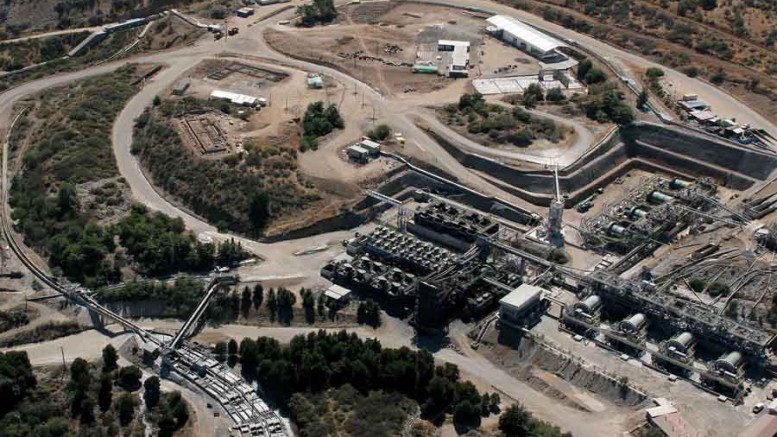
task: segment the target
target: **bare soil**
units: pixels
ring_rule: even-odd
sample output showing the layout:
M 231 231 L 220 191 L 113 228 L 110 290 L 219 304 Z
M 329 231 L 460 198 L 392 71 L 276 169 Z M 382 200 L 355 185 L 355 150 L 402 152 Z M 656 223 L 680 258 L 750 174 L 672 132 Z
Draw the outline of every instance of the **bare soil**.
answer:
M 264 37 L 272 47 L 288 55 L 336 68 L 371 85 L 385 95 L 415 93 L 424 94 L 445 88 L 456 81 L 433 75 L 413 74 L 410 67 L 416 60 L 419 50 L 442 39 L 469 40 L 473 45 L 471 56 L 471 75 L 480 73 L 479 59 L 483 51 L 484 25 L 482 18 L 456 10 L 433 6 L 387 3 L 377 4 L 352 5 L 343 10 L 337 24 L 320 28 L 302 29 L 267 30 Z M 387 50 L 395 45 L 400 50 Z

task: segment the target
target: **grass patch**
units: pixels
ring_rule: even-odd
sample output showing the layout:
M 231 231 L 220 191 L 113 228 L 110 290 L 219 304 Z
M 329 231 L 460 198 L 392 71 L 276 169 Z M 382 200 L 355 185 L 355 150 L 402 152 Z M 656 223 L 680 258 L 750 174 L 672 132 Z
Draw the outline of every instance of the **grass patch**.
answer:
M 510 108 L 500 105 L 487 103 L 481 94 L 476 93 L 462 95 L 458 104 L 446 105 L 441 111 L 441 117 L 446 124 L 454 126 L 465 127 L 468 134 L 480 141 L 490 145 L 508 144 L 518 147 L 528 147 L 537 139 L 546 140 L 556 143 L 564 139 L 566 133 L 551 120 L 533 116 L 522 108 L 517 106 Z

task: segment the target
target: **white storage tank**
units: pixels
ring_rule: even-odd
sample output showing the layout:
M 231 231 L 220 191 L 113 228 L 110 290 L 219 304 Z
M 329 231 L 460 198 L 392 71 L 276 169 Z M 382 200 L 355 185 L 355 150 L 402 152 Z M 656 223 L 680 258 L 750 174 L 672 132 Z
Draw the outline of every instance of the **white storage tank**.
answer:
M 730 352 L 714 362 L 714 367 L 716 371 L 737 375 L 742 363 L 743 357 L 741 353 L 737 351 L 732 351 L 734 352 Z
M 674 198 L 671 196 L 660 191 L 653 191 L 648 195 L 648 200 L 654 203 L 665 203 L 673 200 Z
M 591 315 L 595 313 L 599 309 L 601 305 L 601 298 L 597 295 L 590 295 L 583 300 L 578 302 L 574 306 L 574 308 L 577 312 L 578 310 L 586 314 Z
M 692 183 L 678 178 L 674 178 L 671 182 L 670 184 L 670 188 L 677 190 L 678 189 L 683 189 L 689 187 Z
M 609 227 L 608 229 L 608 233 L 613 236 L 620 237 L 622 237 L 626 235 L 626 228 L 616 223 L 612 223 Z
M 630 334 L 638 334 L 645 325 L 647 321 L 646 316 L 642 313 L 637 313 L 623 320 L 620 324 L 620 330 L 625 333 Z
M 667 346 L 668 349 L 672 349 L 676 352 L 683 354 L 687 354 L 694 340 L 693 335 L 689 332 L 686 331 L 681 333 L 668 341 Z

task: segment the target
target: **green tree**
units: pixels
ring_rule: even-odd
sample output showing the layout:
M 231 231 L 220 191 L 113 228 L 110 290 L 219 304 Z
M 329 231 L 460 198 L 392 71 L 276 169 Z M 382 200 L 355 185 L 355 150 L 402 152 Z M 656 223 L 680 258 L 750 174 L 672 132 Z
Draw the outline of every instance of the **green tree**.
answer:
M 214 355 L 216 360 L 220 362 L 224 362 L 227 357 L 227 343 L 223 341 L 217 342 L 214 348 Z
M 115 370 L 117 367 L 118 355 L 116 350 L 110 343 L 104 347 L 102 351 L 103 365 L 103 371 L 108 372 Z
M 256 284 L 253 288 L 253 295 L 252 299 L 253 305 L 255 310 L 258 310 L 261 306 L 263 302 L 264 298 L 264 292 L 262 284 Z
M 266 304 L 267 309 L 270 314 L 271 321 L 274 321 L 277 315 L 278 303 L 275 290 L 272 287 L 269 291 Z
M 532 415 L 526 410 L 519 403 L 515 403 L 506 410 L 499 418 L 499 429 L 504 433 L 506 437 L 527 437 L 531 435 L 532 427 Z
M 241 294 L 241 300 L 240 307 L 243 318 L 247 318 L 249 314 L 250 310 L 252 306 L 252 297 L 251 292 L 248 286 L 245 286 Z
M 546 96 L 547 101 L 555 103 L 566 101 L 566 97 L 562 90 L 558 87 L 554 87 L 547 91 Z
M 140 380 L 142 376 L 142 371 L 138 367 L 133 365 L 122 367 L 119 371 L 119 384 L 124 388 L 129 391 L 135 391 L 139 389 L 141 385 Z
M 316 307 L 315 309 L 316 302 L 315 298 L 310 290 L 306 290 L 303 286 L 299 292 L 299 293 L 302 298 L 302 304 L 306 321 L 309 325 L 315 323 L 316 311 Z
M 592 85 L 607 82 L 607 76 L 605 72 L 597 67 L 592 67 L 587 73 L 585 77 L 585 82 L 590 85 Z
M 100 387 L 98 393 L 98 404 L 101 411 L 104 412 L 110 409 L 112 403 L 113 381 L 110 375 L 103 373 L 100 380 Z
M 584 81 L 588 73 L 592 69 L 593 65 L 590 59 L 585 58 L 578 63 L 577 70 L 577 79 L 580 81 Z
M 157 406 L 159 402 L 161 394 L 160 387 L 160 379 L 156 376 L 151 376 L 144 381 L 144 399 L 147 409 L 151 410 Z
M 117 409 L 119 416 L 120 425 L 124 426 L 128 425 L 133 420 L 135 412 L 135 397 L 133 394 L 125 392 L 118 398 L 117 403 Z
M 391 134 L 391 128 L 385 124 L 381 124 L 370 130 L 367 134 L 370 139 L 377 141 L 382 141 L 388 139 Z

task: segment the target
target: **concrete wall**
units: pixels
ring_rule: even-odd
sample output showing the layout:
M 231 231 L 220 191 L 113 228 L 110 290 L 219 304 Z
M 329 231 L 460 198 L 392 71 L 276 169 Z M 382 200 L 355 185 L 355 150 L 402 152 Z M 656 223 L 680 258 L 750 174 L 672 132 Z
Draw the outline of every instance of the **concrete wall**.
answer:
M 765 180 L 777 166 L 777 157 L 751 149 L 701 136 L 685 131 L 653 124 L 641 123 L 624 129 L 621 133 L 610 138 L 593 151 L 559 172 L 561 190 L 569 195 L 569 205 L 579 202 L 598 188 L 605 185 L 634 168 L 688 178 L 711 177 L 719 184 L 738 190 L 745 190 L 758 180 Z M 525 171 L 480 155 L 461 150 L 434 133 L 429 132 L 432 137 L 455 158 L 467 167 L 490 175 L 500 187 L 532 203 L 547 206 L 552 198 L 554 186 L 552 171 Z

